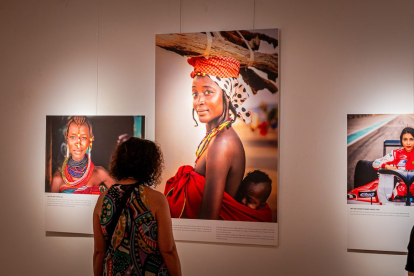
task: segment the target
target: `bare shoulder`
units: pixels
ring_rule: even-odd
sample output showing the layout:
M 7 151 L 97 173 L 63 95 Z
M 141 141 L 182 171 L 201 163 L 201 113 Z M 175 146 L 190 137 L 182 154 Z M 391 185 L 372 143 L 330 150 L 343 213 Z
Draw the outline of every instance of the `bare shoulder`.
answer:
M 145 186 L 143 186 L 145 190 L 146 195 L 151 199 L 154 201 L 161 202 L 166 202 L 166 201 L 165 195 L 158 191 L 153 189 L 153 188 Z
M 110 178 L 109 173 L 106 169 L 100 166 L 96 166 L 94 169 L 94 174 L 96 174 L 99 180 L 98 182 L 100 183 L 104 182 L 108 179 Z M 112 182 L 111 184 L 113 184 Z M 111 186 L 110 184 L 109 186 Z
M 51 188 L 51 192 L 53 193 L 57 193 L 59 192 L 62 185 L 64 185 L 64 182 L 62 176 L 60 172 L 56 172 L 53 176 L 52 179 Z
M 160 192 L 151 188 L 152 187 L 143 186 L 147 197 L 148 198 L 151 209 L 152 210 L 154 211 L 165 208 L 165 206 L 168 206 L 168 203 L 164 195 Z
M 58 172 L 54 173 L 54 174 L 52 178 L 53 183 L 55 181 L 63 183 L 63 179 L 61 173 L 62 172 Z
M 218 134 L 214 139 L 214 140 L 209 146 L 209 151 L 217 151 L 221 153 L 221 154 L 225 153 L 229 153 L 239 149 L 243 147 L 240 139 L 236 132 L 235 132 L 233 128 L 228 128 L 230 129 L 225 129 L 221 131 Z
M 95 166 L 94 168 L 94 172 L 98 173 L 100 175 L 109 175 L 108 171 L 104 168 L 101 166 Z
M 95 179 L 99 180 L 93 185 L 97 185 L 101 183 L 104 183 L 107 188 L 109 188 L 113 185 L 114 185 L 116 181 L 110 175 L 108 171 L 104 168 L 100 166 L 96 166 L 94 169 L 94 175 L 97 176 L 93 179 L 97 180 Z

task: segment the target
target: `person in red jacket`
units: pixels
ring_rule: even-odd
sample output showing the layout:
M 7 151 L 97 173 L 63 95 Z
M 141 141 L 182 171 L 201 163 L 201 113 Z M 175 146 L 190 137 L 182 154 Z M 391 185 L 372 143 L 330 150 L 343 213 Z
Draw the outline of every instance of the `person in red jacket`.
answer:
M 385 169 L 398 170 L 414 170 L 414 129 L 410 127 L 405 127 L 402 131 L 400 135 L 400 142 L 403 147 L 402 149 L 396 149 L 385 155 L 385 156 L 375 160 L 373 163 L 373 168 L 377 169 L 377 170 L 381 168 Z M 395 198 L 397 196 L 407 196 L 407 188 L 404 183 L 400 182 L 396 186 L 393 192 L 392 198 Z M 414 195 L 414 184 L 410 188 L 410 192 Z

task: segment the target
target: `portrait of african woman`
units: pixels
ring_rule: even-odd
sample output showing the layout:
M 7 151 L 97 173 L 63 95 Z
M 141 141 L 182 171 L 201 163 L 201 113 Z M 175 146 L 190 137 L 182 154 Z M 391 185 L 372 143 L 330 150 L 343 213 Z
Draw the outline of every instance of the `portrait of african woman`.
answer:
M 278 133 L 279 88 L 278 68 L 278 29 L 266 29 L 264 30 L 248 30 L 192 33 L 160 34 L 156 36 L 156 137 L 163 150 L 165 159 L 164 184 L 159 186 L 167 198 L 173 218 L 226 220 L 231 221 L 277 222 L 278 154 Z
M 45 192 L 72 194 L 100 194 L 115 183 L 108 173 L 108 167 L 111 154 L 118 144 L 133 136 L 141 138 L 145 137 L 145 121 L 143 116 L 46 116 L 46 148 L 45 181 Z

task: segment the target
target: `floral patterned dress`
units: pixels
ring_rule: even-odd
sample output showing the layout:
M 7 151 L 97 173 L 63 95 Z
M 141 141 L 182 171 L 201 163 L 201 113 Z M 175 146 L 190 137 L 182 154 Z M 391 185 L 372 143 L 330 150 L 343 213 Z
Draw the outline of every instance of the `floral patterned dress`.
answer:
M 158 248 L 157 237 L 157 223 L 149 207 L 144 188 L 140 185 L 136 184 L 132 185 L 122 185 L 116 184 L 111 187 L 108 192 L 103 201 L 101 216 L 101 228 L 104 238 L 109 246 L 104 259 L 104 271 L 103 275 L 113 276 L 136 275 L 169 275 L 165 264 Z

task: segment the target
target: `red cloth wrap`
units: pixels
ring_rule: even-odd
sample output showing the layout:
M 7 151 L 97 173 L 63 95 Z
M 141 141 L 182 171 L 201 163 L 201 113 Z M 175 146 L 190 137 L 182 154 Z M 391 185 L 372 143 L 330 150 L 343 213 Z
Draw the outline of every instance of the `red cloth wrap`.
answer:
M 212 57 L 208 58 L 202 57 L 192 57 L 187 60 L 189 64 L 193 66 L 195 70 L 190 74 L 192 79 L 198 73 L 204 73 L 212 76 L 216 76 L 222 78 L 228 78 L 233 77 L 238 78 L 239 74 L 240 67 L 240 63 L 236 59 L 229 57 Z
M 187 218 L 196 219 L 199 212 L 203 194 L 205 181 L 205 177 L 198 174 L 194 171 L 193 166 L 181 166 L 174 177 L 172 177 L 167 181 L 164 192 L 170 207 L 172 218 Z M 271 222 L 272 220 L 272 213 L 267 203 L 263 208 L 256 210 L 252 209 L 238 202 L 224 191 L 223 200 L 219 218 L 223 220 L 240 221 Z

